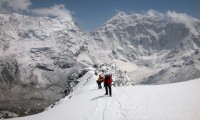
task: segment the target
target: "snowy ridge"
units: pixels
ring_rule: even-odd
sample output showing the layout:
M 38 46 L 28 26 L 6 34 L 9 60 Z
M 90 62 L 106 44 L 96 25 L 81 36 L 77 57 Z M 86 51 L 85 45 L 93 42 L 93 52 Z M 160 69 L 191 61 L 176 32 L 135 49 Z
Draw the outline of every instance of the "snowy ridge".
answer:
M 113 87 L 113 96 L 111 97 L 104 96 L 104 90 L 98 90 L 96 83 L 97 76 L 94 75 L 94 70 L 88 72 L 85 76 L 81 78 L 80 82 L 75 89 L 74 92 L 67 96 L 52 108 L 45 111 L 39 114 L 30 116 L 17 118 L 13 118 L 12 120 L 39 120 L 43 119 L 48 120 L 56 120 L 54 119 L 64 120 L 68 119 L 73 120 L 81 120 L 85 119 L 94 120 L 131 120 L 135 119 L 140 120 L 177 120 L 199 120 L 200 118 L 199 112 L 200 108 L 199 99 L 200 101 L 200 96 L 197 91 L 199 91 L 200 79 L 193 80 L 181 83 L 177 83 L 165 85 L 141 86 L 119 87 L 117 88 Z
M 85 43 L 84 38 L 82 35 L 83 34 L 75 24 L 74 21 L 64 21 L 42 17 L 33 17 L 16 14 L 8 15 L 0 14 L 0 36 L 0 69 L 1 73 L 0 78 L 0 83 L 1 101 L 9 101 L 16 104 L 16 112 L 25 113 L 25 115 L 27 110 L 31 112 L 26 114 L 32 114 L 30 108 L 39 110 L 33 110 L 33 113 L 42 110 L 50 104 L 59 99 L 63 97 L 63 92 L 68 84 L 67 77 L 77 71 L 77 68 L 81 69 L 84 66 L 76 62 L 76 57 L 79 53 L 79 51 L 84 50 Z M 12 110 L 14 106 L 8 102 L 7 105 L 0 105 L 2 109 L 7 110 Z
M 34 17 L 16 14 L 7 15 L 5 14 L 0 14 L 0 90 L 0 97 L 1 101 L 0 106 L 3 110 L 14 110 L 12 103 L 16 104 L 17 111 L 26 115 L 39 112 L 51 104 L 64 96 L 63 92 L 70 84 L 69 76 L 83 68 L 95 65 L 100 65 L 105 63 L 110 64 L 115 63 L 122 73 L 126 72 L 130 79 L 130 83 L 137 84 L 159 84 L 174 83 L 193 79 L 200 78 L 200 69 L 199 65 L 200 59 L 200 21 L 187 15 L 178 14 L 185 19 L 181 19 L 173 12 L 169 12 L 165 15 L 151 11 L 146 14 L 128 14 L 121 12 L 110 19 L 100 28 L 97 31 L 88 33 L 81 31 L 73 20 L 69 21 L 44 17 Z M 33 110 L 38 108 L 37 112 Z M 7 106 L 2 103 L 6 102 Z
M 117 65 L 118 64 L 123 63 L 126 68 L 122 67 L 124 71 L 129 71 L 132 80 L 137 83 L 148 84 L 161 84 L 166 83 L 177 82 L 198 78 L 200 77 L 197 73 L 199 74 L 198 63 L 200 56 L 199 52 L 200 42 L 200 26 L 199 28 L 200 20 L 187 16 L 187 19 L 190 24 L 189 26 L 186 21 L 176 20 L 173 12 L 170 12 L 165 15 L 155 14 L 150 11 L 148 14 L 133 14 L 129 15 L 122 12 L 119 13 L 112 18 L 107 21 L 100 29 L 92 34 L 95 41 L 96 42 L 90 41 L 94 43 L 98 43 L 96 47 L 92 45 L 92 49 L 98 51 L 102 50 L 107 51 L 107 57 L 113 61 L 118 61 Z M 130 71 L 130 67 L 127 66 L 126 63 L 130 63 L 137 68 Z M 181 70 L 185 72 L 190 71 L 192 72 L 189 74 L 185 74 L 179 73 Z M 178 69 L 174 63 L 180 65 Z M 190 65 L 185 63 L 192 61 Z M 92 53 L 94 57 L 96 54 Z M 171 75 L 172 72 L 175 75 Z M 174 67 L 176 69 L 174 72 Z

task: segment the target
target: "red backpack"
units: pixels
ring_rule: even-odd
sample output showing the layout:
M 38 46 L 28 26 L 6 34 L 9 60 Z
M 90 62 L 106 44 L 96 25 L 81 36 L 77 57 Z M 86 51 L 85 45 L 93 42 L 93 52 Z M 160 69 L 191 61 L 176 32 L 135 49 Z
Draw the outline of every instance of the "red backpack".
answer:
M 108 84 L 111 85 L 112 83 L 112 76 L 110 75 L 108 80 Z
M 106 75 L 105 77 L 104 84 L 107 85 L 111 85 L 112 81 L 112 76 L 110 75 Z

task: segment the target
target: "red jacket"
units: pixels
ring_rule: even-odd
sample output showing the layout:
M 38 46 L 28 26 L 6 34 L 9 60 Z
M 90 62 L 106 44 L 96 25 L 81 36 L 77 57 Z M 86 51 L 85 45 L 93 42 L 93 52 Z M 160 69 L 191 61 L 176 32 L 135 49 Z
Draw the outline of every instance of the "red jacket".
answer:
M 104 82 L 104 84 L 105 86 L 113 84 L 112 83 L 112 76 L 107 77 L 106 75 Z

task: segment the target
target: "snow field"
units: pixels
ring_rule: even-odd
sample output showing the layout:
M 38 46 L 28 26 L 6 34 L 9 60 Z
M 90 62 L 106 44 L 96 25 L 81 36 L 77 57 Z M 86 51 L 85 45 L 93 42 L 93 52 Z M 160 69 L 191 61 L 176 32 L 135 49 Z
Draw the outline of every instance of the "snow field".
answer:
M 11 120 L 67 120 L 65 119 L 72 120 L 200 120 L 200 103 L 199 105 L 200 98 L 200 94 L 197 92 L 199 91 L 200 79 L 193 80 L 185 82 L 163 85 L 147 85 L 141 86 L 117 87 L 112 87 L 113 93 L 113 97 L 104 96 L 105 90 L 103 89 L 98 90 L 96 83 L 97 76 L 94 75 L 94 71 L 91 71 L 81 78 L 80 83 L 76 87 L 73 92 L 65 98 L 59 101 L 54 107 L 47 110 L 39 114 L 34 115 L 25 117 L 18 118 L 14 118 Z

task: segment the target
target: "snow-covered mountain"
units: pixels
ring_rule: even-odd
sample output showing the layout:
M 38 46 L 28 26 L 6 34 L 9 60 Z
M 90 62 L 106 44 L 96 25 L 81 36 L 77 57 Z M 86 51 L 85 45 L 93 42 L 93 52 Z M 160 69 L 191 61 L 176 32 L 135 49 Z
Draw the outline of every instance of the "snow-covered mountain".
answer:
M 151 120 L 200 120 L 200 103 L 199 105 L 200 96 L 199 92 L 200 79 L 193 80 L 185 82 L 163 85 L 142 86 L 116 87 L 112 87 L 113 94 L 112 98 L 104 95 L 105 91 L 104 89 L 98 90 L 96 83 L 97 76 L 94 75 L 94 71 L 90 70 L 86 75 L 81 78 L 79 83 L 74 90 L 74 92 L 67 96 L 56 104 L 53 108 L 49 108 L 45 111 L 39 114 L 24 117 L 14 118 L 10 120 L 56 120 L 54 119 L 63 120 L 67 119 L 72 120 L 82 120 L 86 119 L 91 120 Z
M 5 14 L 0 14 L 0 102 L 0 110 L 7 110 L 16 109 L 13 111 L 18 111 L 29 114 L 36 111 L 39 111 L 55 101 L 63 97 L 63 92 L 70 84 L 70 75 L 87 66 L 92 66 L 96 64 L 100 65 L 105 63 L 109 64 L 114 63 L 120 70 L 120 72 L 127 72 L 133 84 L 160 84 L 184 81 L 194 79 L 200 77 L 200 20 L 191 17 L 187 22 L 167 16 L 147 14 L 132 14 L 130 15 L 120 12 L 110 19 L 95 32 L 82 32 L 74 21 L 69 21 L 44 17 L 34 17 L 16 14 L 7 15 Z
M 80 31 L 80 30 L 74 21 L 64 21 L 56 19 L 52 19 L 43 17 L 33 17 L 16 14 L 8 15 L 0 14 L 0 81 L 0 95 L 1 101 L 10 101 L 8 102 L 1 102 L 3 110 L 9 110 L 14 108 L 21 112 L 29 112 L 30 108 L 37 111 L 42 109 L 57 100 L 63 97 L 63 92 L 69 84 L 68 80 L 68 76 L 77 71 L 77 68 L 81 69 L 83 65 L 79 64 L 76 59 L 80 51 L 84 51 L 87 43 L 83 35 L 84 33 Z
M 137 83 L 148 84 L 158 84 L 176 82 L 183 81 L 200 77 L 200 72 L 199 68 L 200 58 L 200 20 L 193 18 L 190 19 L 190 23 L 181 21 L 175 21 L 173 17 L 167 16 L 143 14 L 134 14 L 128 15 L 123 12 L 120 12 L 112 18 L 107 21 L 98 31 L 91 33 L 96 48 L 93 46 L 93 51 L 97 51 L 101 50 L 103 52 L 98 56 L 106 56 L 104 51 L 108 51 L 107 57 L 108 56 L 115 61 L 119 62 L 124 65 L 118 67 L 127 66 L 133 66 L 131 70 L 130 67 L 123 69 L 129 72 L 131 79 Z M 102 57 L 102 62 L 105 57 Z M 94 52 L 94 56 L 96 56 Z

